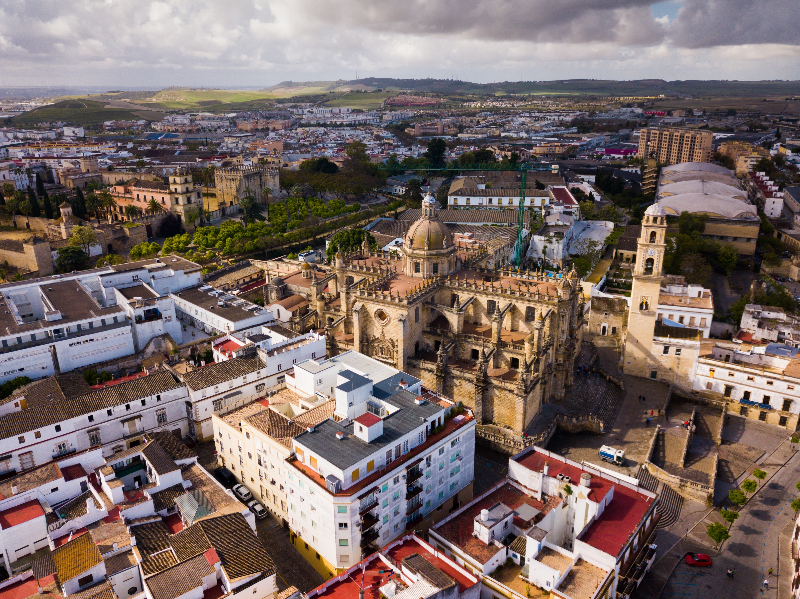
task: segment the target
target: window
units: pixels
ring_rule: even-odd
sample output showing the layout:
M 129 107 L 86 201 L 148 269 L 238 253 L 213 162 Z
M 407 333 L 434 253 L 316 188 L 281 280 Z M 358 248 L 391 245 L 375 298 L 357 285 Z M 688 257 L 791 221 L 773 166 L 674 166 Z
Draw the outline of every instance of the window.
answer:
M 36 431 L 34 434 L 34 435 L 36 439 L 41 438 L 41 433 L 40 431 Z
M 740 412 L 739 412 L 741 416 L 747 416 L 748 412 L 748 408 L 744 406 L 741 406 L 740 408 Z
M 535 320 L 535 308 L 533 307 L 526 307 L 525 316 L 525 320 L 527 321 L 531 321 Z
M 764 404 L 769 404 L 770 402 L 771 396 L 765 395 L 764 395 L 761 403 Z
M 676 356 L 680 356 L 681 354 L 681 348 L 676 348 L 675 353 Z
M 310 459 L 310 466 L 315 469 L 319 468 L 318 467 L 318 462 L 315 456 L 310 456 L 309 461 Z
M 387 498 L 385 499 L 384 499 L 381 505 L 382 508 L 384 508 L 388 507 L 389 499 Z
M 782 411 L 791 411 L 792 401 L 793 400 L 788 399 L 784 399 L 783 402 L 782 407 Z
M 95 447 L 101 445 L 101 441 L 100 430 L 96 429 L 88 432 L 90 447 Z
M 384 514 L 382 522 L 384 524 L 388 523 L 389 519 L 389 516 Z
M 346 522 L 342 522 L 338 523 L 338 528 L 341 530 L 347 529 L 348 527 L 348 523 Z
M 787 385 L 787 390 L 794 390 L 794 385 Z
M 167 424 L 167 414 L 165 409 L 161 409 L 156 412 L 157 420 L 157 425 L 159 426 L 163 426 Z
M 479 350 L 477 349 L 472 349 L 471 352 L 471 359 L 474 360 L 478 360 L 479 358 Z
M 351 478 L 353 482 L 354 482 L 358 480 L 360 476 L 359 469 L 355 469 L 352 471 Z
M 767 417 L 767 412 L 765 411 L 760 411 L 759 416 L 759 420 L 762 421 L 766 421 Z
M 755 380 L 753 376 L 747 376 L 746 379 L 748 381 L 754 382 L 754 380 Z
M 83 587 L 92 583 L 93 581 L 93 577 L 90 573 L 88 576 L 82 577 L 78 579 L 78 583 L 79 587 Z
M 655 380 L 657 377 L 657 372 L 656 370 L 652 370 L 650 373 L 650 379 Z
M 724 397 L 731 397 L 733 386 L 731 385 L 725 385 L 724 393 Z
M 55 425 L 55 431 L 57 432 L 61 432 L 61 425 Z
M 386 452 L 386 463 L 387 465 L 391 463 L 392 459 L 392 451 L 391 449 Z
M 415 262 L 414 265 L 414 272 L 416 273 L 420 273 L 421 271 L 421 266 L 419 262 Z
M 679 315 L 679 319 L 678 320 L 679 324 L 684 324 L 684 318 L 686 318 L 682 315 Z
M 113 410 L 109 409 L 108 408 L 107 413 L 108 416 L 112 416 L 112 411 Z
M 419 322 L 419 313 L 420 315 L 419 307 L 415 307 L 415 322 Z
M 213 400 L 213 411 L 220 411 L 223 407 L 223 400 L 221 399 L 216 399 L 218 400 Z
M 664 345 L 662 353 L 664 355 L 668 355 L 669 353 L 669 346 Z
M 21 444 L 25 442 L 25 437 L 23 436 L 19 436 L 18 438 L 18 442 Z
M 439 264 L 437 263 L 433 263 L 433 273 L 434 275 L 438 274 L 439 270 Z
M 368 462 L 367 467 L 367 472 L 371 472 L 374 468 L 374 460 L 372 460 Z
M 347 506 L 337 506 L 337 513 L 341 514 L 345 514 L 349 511 L 348 510 Z
M 93 415 L 89 415 L 88 418 L 88 420 L 90 423 L 94 421 L 94 417 Z
M 494 300 L 487 300 L 487 314 L 491 314 L 495 313 L 496 309 L 496 301 Z
M 348 546 L 348 540 L 346 539 L 339 539 L 339 546 Z
M 403 452 L 404 454 L 408 452 L 409 450 L 409 441 L 407 440 L 406 439 L 403 443 Z
M 256 391 L 259 392 L 263 391 L 265 388 L 265 383 L 260 383 L 256 385 Z
M 779 419 L 779 425 L 782 426 L 786 426 L 788 421 L 787 417 L 785 416 L 781 416 Z

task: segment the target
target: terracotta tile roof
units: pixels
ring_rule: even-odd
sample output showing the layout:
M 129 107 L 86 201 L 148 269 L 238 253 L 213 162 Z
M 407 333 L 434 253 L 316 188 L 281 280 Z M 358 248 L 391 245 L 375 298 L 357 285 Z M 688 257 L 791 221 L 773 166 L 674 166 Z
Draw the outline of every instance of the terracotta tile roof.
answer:
M 62 584 L 80 575 L 103 561 L 102 557 L 90 534 L 84 534 L 59 547 L 52 552 L 53 559 L 59 579 Z
M 336 406 L 335 400 L 330 400 L 318 406 L 300 414 L 293 419 L 294 423 L 302 427 L 314 426 L 328 419 L 333 418 L 334 411 Z
M 67 595 L 65 599 L 117 599 L 117 595 L 115 594 L 111 585 L 107 580 L 99 583 L 74 594 Z
M 128 550 L 105 559 L 106 569 L 106 575 L 111 576 L 116 573 L 132 567 L 136 567 L 137 563 L 132 549 Z
M 0 483 L 0 499 L 6 498 L 12 495 L 12 488 L 16 486 L 18 494 L 26 492 L 45 484 L 53 482 L 62 478 L 62 474 L 57 464 L 50 463 L 45 465 L 23 473 L 17 476 L 5 480 Z
M 153 501 L 155 512 L 159 512 L 174 506 L 176 498 L 186 493 L 186 491 L 180 483 L 167 488 L 150 495 Z
M 204 555 L 201 554 L 189 560 L 172 566 L 145 579 L 145 584 L 148 588 L 153 599 L 175 599 L 191 590 L 202 586 L 202 578 L 214 572 L 214 568 L 209 564 Z
M 238 427 L 241 422 L 258 413 L 267 409 L 265 405 L 261 403 L 261 400 L 256 400 L 224 415 L 218 416 L 226 423 L 234 427 Z
M 183 479 L 191 481 L 191 488 L 200 490 L 211 503 L 214 509 L 215 515 L 221 515 L 239 512 L 248 509 L 244 505 L 230 495 L 203 469 L 198 464 L 194 464 L 186 468 L 182 468 Z
M 172 549 L 169 539 L 169 532 L 162 520 L 131 526 L 130 533 L 136 540 L 136 548 L 142 559 L 141 565 L 145 575 L 153 574 L 176 564 L 177 560 Z
M 265 364 L 257 358 L 236 358 L 218 363 L 214 363 L 187 373 L 181 375 L 183 380 L 188 386 L 193 391 L 204 389 L 261 370 L 265 368 Z
M 100 509 L 103 507 L 90 490 L 89 490 L 54 509 L 63 519 L 70 520 L 75 519 L 87 514 L 87 500 L 93 501 L 95 508 Z
M 93 412 L 124 404 L 181 387 L 169 371 L 161 370 L 150 375 L 89 392 L 72 398 L 57 397 L 49 401 L 46 409 L 32 409 L 32 407 L 0 417 L 0 436 L 5 437 L 16 436 Z
M 142 453 L 150 464 L 157 474 L 161 475 L 178 470 L 180 469 L 162 447 L 158 443 L 151 441 L 142 449 Z
M 260 431 L 279 442 L 287 448 L 291 448 L 291 440 L 298 435 L 305 431 L 305 428 L 294 423 L 284 416 L 271 409 L 264 409 L 258 413 L 247 418 L 247 422 Z
M 56 573 L 56 567 L 51 553 L 48 553 L 38 558 L 31 563 L 33 576 L 38 580 L 41 580 Z
M 173 460 L 183 460 L 197 457 L 195 453 L 190 449 L 177 437 L 174 434 L 164 431 L 151 432 L 146 435 L 161 446 Z

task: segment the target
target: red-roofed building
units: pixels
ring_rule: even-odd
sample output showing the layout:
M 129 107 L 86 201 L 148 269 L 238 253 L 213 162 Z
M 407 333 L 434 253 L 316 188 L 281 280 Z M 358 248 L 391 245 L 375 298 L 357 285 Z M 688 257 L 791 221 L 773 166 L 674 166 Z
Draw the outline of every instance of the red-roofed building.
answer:
M 378 599 L 389 592 L 405 592 L 411 597 L 425 599 L 480 599 L 479 578 L 413 534 L 398 539 L 379 552 L 374 553 L 342 573 L 307 593 L 307 599 L 359 599 L 359 592 L 363 590 L 363 599 Z
M 11 572 L 11 565 L 19 559 L 47 546 L 48 542 L 46 515 L 38 499 L 30 499 L 23 503 L 19 503 L 0 511 L 0 551 L 3 557 L 0 565 L 4 565 L 8 572 Z M 4 502 L 4 507 L 11 502 Z
M 458 563 L 480 574 L 487 589 L 496 596 L 499 590 L 510 599 L 526 597 L 528 585 L 537 587 L 558 597 L 585 599 L 617 595 L 618 590 L 626 596 L 636 588 L 655 558 L 656 495 L 638 486 L 637 480 L 585 463 L 579 464 L 537 447 L 532 447 L 509 459 L 509 477 L 432 528 L 429 533 L 433 546 L 443 551 Z

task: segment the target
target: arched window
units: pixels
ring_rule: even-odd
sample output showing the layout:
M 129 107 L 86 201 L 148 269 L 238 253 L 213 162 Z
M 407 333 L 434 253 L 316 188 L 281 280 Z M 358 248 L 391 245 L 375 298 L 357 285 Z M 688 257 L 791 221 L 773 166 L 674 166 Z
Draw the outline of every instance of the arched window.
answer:
M 649 243 L 655 243 L 656 241 L 656 233 L 655 231 L 651 231 L 649 241 Z
M 645 265 L 644 274 L 647 275 L 653 274 L 654 266 L 654 259 L 652 258 L 647 258 L 645 262 Z

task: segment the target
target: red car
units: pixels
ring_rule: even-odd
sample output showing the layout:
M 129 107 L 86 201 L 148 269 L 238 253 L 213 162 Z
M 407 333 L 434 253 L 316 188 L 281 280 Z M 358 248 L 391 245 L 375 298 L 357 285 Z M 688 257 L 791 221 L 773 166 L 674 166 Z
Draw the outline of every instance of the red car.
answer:
M 689 566 L 704 567 L 712 567 L 712 560 L 708 555 L 704 554 L 688 553 L 685 557 L 685 561 Z

